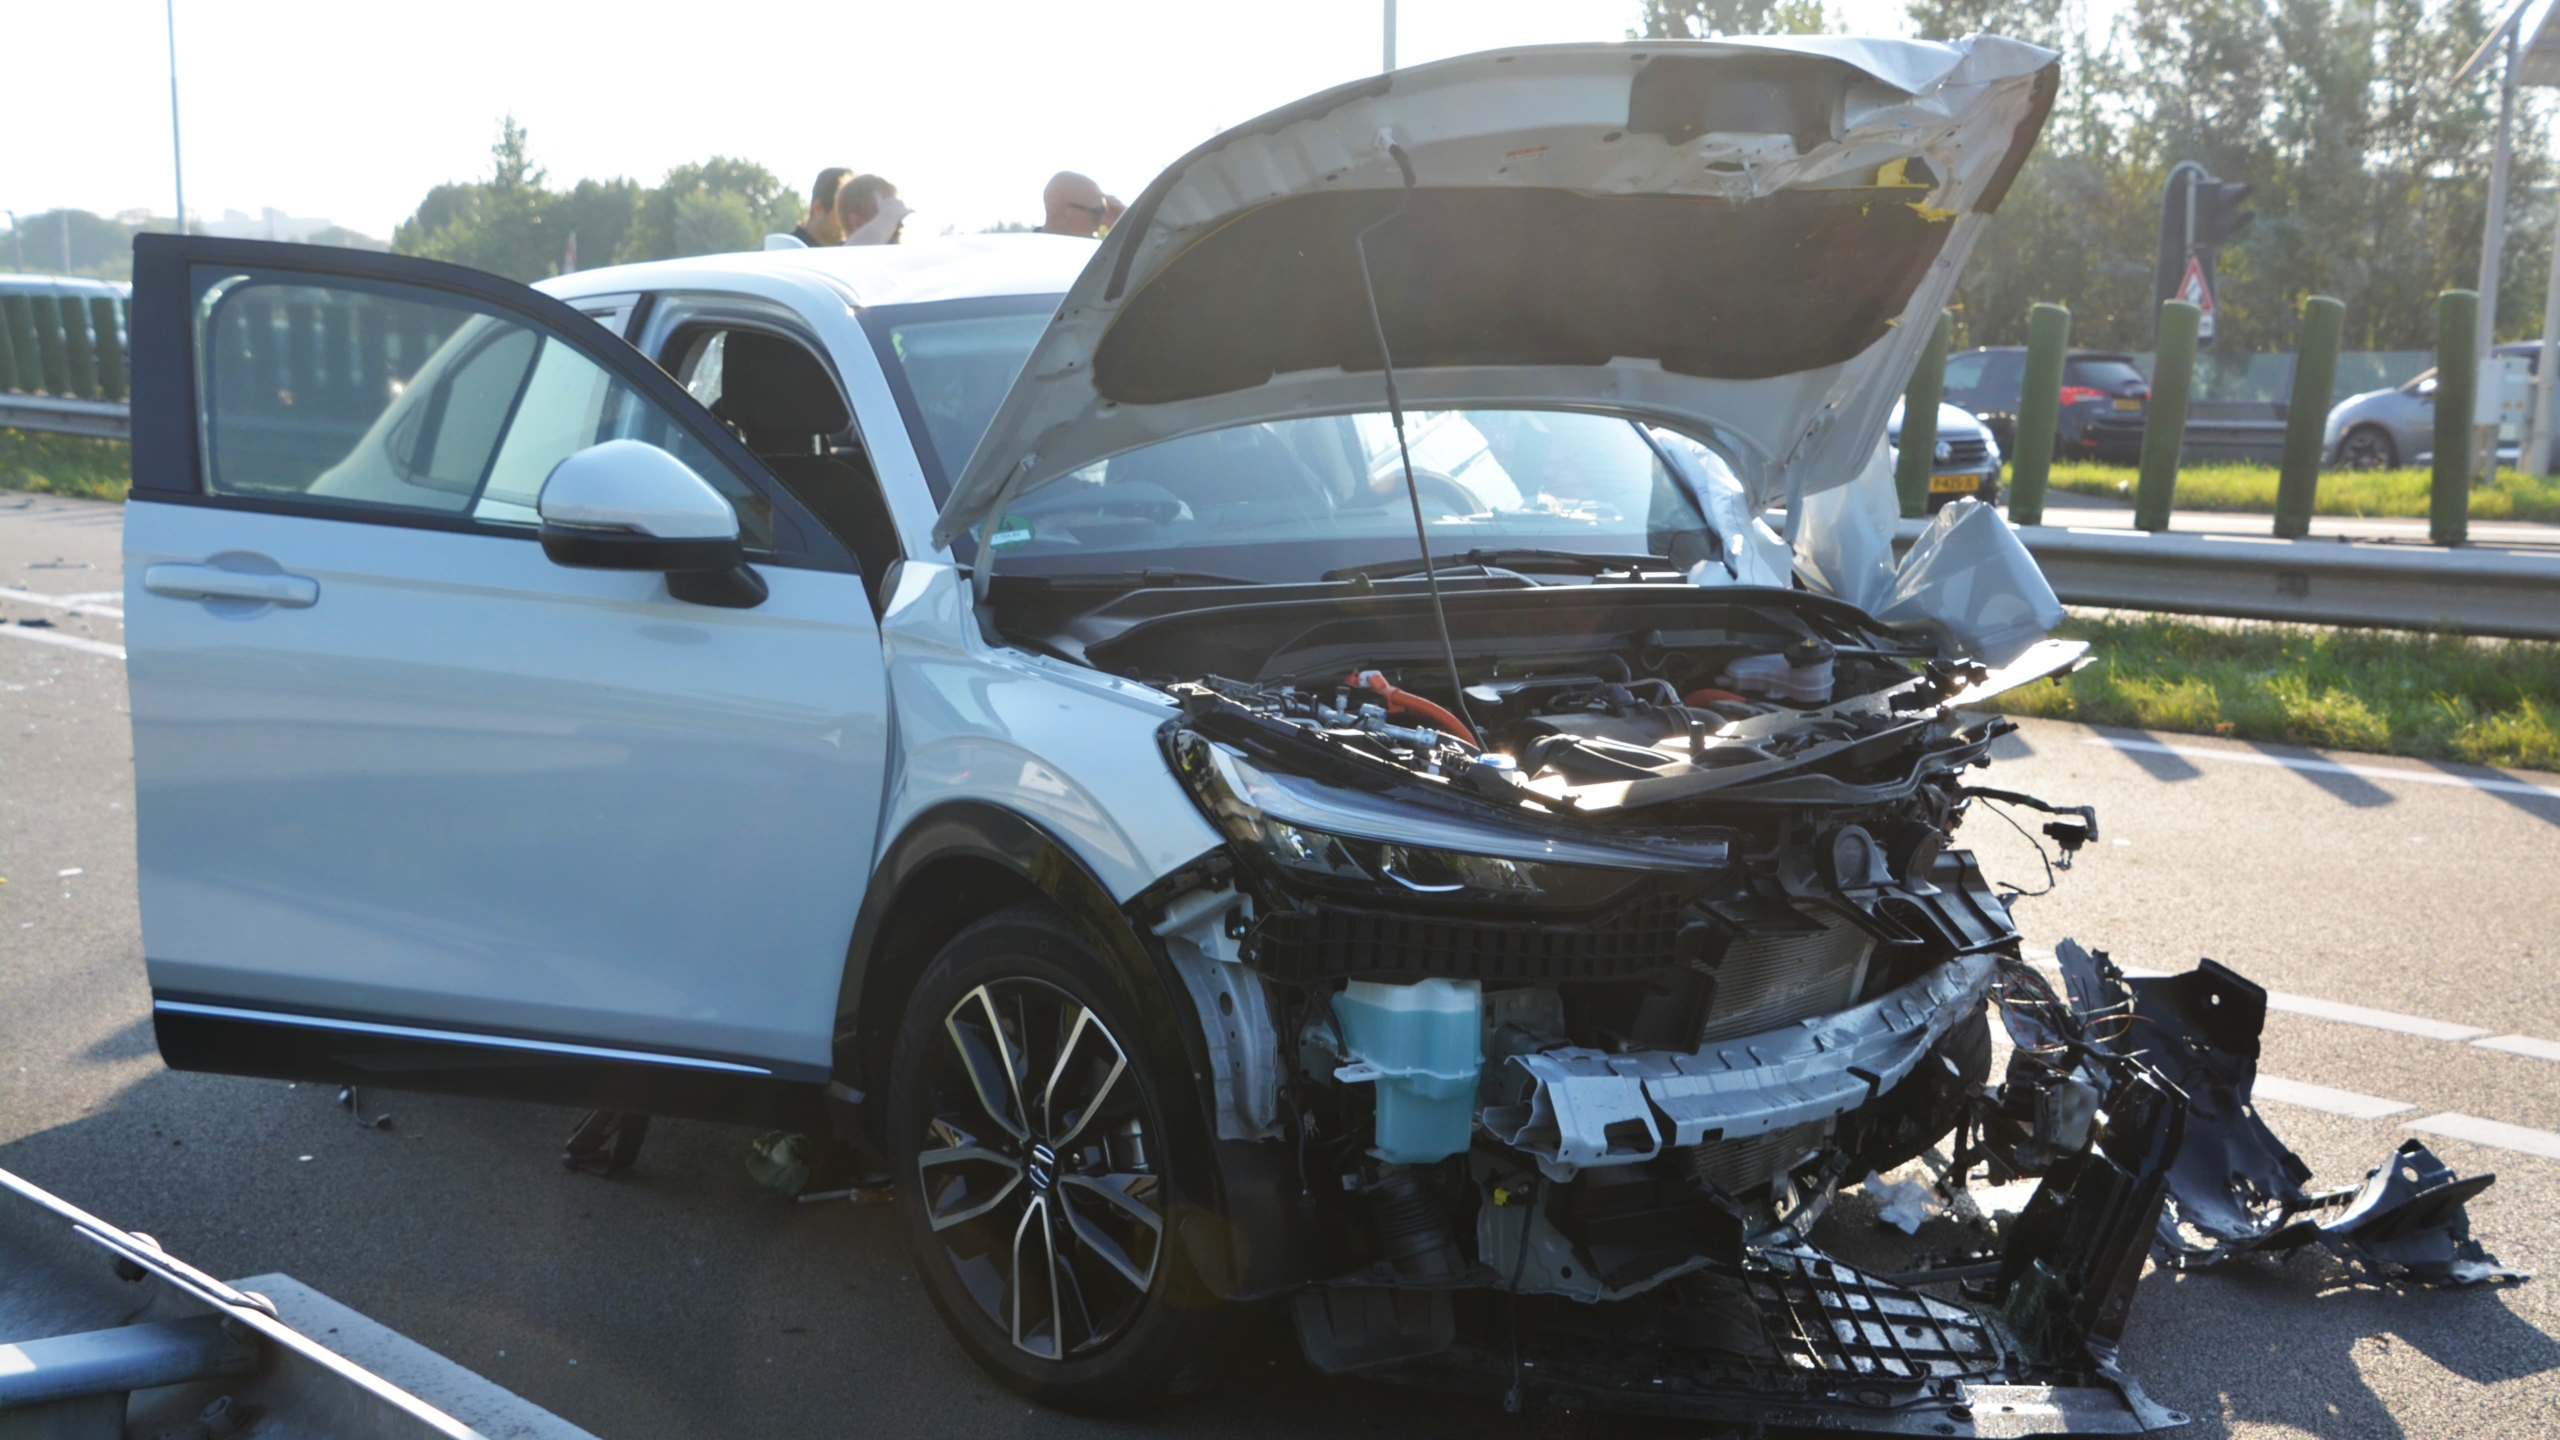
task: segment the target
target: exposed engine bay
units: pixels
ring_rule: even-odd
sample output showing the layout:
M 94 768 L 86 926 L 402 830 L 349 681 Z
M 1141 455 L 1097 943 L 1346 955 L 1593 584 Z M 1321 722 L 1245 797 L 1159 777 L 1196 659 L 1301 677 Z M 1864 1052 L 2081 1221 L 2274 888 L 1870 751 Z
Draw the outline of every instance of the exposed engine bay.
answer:
M 1955 837 L 1979 809 L 2029 813 L 2060 867 L 2099 833 L 2095 812 L 1968 783 L 2010 723 L 1963 703 L 2074 668 L 2083 646 L 2045 640 L 1998 669 L 1953 659 L 1816 595 L 1650 585 L 1634 577 L 1573 588 L 1452 587 L 1448 610 L 1459 682 L 1425 649 L 1359 654 L 1408 603 L 1396 596 L 1129 590 L 1089 611 L 1019 590 L 1049 649 L 1159 685 L 1182 706 L 1162 734 L 1169 761 L 1229 843 L 1132 902 L 1189 988 L 1207 1036 L 1219 1139 L 1272 1148 L 1296 1193 L 1286 1237 L 1299 1338 L 1318 1368 L 1575 1405 L 1601 1403 L 1700 1419 L 1920 1434 L 2129 1433 L 2181 1423 L 2114 1367 L 2114 1345 L 2147 1253 L 2187 1263 L 2322 1239 L 2306 1175 L 2245 1106 L 2196 1079 L 2197 1055 L 2254 1053 L 2254 1033 L 2157 1053 L 2128 1047 L 2115 1016 L 2141 1003 L 2091 969 L 2066 998 L 2024 958 L 2005 894 Z M 2001 1247 L 1900 1281 L 1863 1273 L 1814 1249 L 1809 1234 L 1841 1188 L 1934 1152 L 1950 1200 L 1974 1173 L 2045 1181 Z M 2445 1176 L 2384 1204 L 2441 1241 L 2405 1273 L 2437 1283 L 2506 1276 L 2466 1238 L 2459 1205 L 2477 1186 Z M 2263 1187 L 2190 1157 L 2236 1125 L 2265 1160 Z M 1996 1079 L 1988 1013 L 1998 1008 L 2018 1049 Z

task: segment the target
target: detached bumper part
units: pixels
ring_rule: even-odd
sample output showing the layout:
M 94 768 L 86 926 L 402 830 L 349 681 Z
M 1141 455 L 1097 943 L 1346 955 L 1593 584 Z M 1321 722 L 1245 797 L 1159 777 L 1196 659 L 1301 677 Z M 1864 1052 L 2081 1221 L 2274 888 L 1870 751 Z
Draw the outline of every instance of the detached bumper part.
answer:
M 2418 1140 L 2405 1141 L 2360 1186 L 2317 1192 L 2305 1189 L 2312 1172 L 2264 1123 L 2250 1097 L 2267 1006 L 2265 990 L 2208 958 L 2184 975 L 2128 980 L 2100 955 L 2065 940 L 2056 950 L 2075 1009 L 2086 1015 L 2126 1006 L 2135 1020 L 2123 1043 L 2126 1056 L 2151 1067 L 2186 1094 L 2185 1136 L 2172 1166 L 2153 1255 L 2171 1268 L 2207 1268 L 2257 1253 L 2280 1253 L 2316 1244 L 2336 1255 L 2359 1280 L 2378 1284 L 2397 1277 L 2432 1286 L 2527 1279 L 2496 1261 L 2470 1235 L 2465 1203 L 2493 1183 L 2495 1175 L 2458 1178 Z M 2324 1223 L 2318 1214 L 2340 1211 Z
M 1457 1294 L 1453 1343 L 1425 1356 L 1375 1365 L 1362 1372 L 1373 1378 L 1501 1397 L 1509 1409 L 1530 1405 L 1601 1409 L 1733 1426 L 1753 1435 L 1767 1428 L 1936 1437 L 2139 1433 L 2186 1422 L 2087 1365 L 2061 1372 L 2031 1362 L 1983 1310 L 1908 1290 L 1807 1249 L 1785 1249 L 1698 1271 L 1641 1298 L 1599 1308 L 1553 1298 Z M 1430 1308 L 1407 1303 L 1418 1321 Z

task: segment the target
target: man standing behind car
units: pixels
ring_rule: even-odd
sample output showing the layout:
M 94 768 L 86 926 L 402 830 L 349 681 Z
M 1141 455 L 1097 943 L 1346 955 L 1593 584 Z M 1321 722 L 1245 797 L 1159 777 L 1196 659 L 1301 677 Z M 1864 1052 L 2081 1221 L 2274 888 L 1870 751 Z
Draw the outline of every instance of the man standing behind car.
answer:
M 1043 189 L 1045 219 L 1038 233 L 1066 235 L 1091 238 L 1117 221 L 1125 208 L 1117 198 L 1105 194 L 1093 179 L 1075 172 L 1058 172 Z
M 898 244 L 904 218 L 913 212 L 898 196 L 895 186 L 879 175 L 863 174 L 845 182 L 836 195 L 835 219 L 843 234 L 842 245 Z
M 843 243 L 846 234 L 837 219 L 836 204 L 841 186 L 854 173 L 849 167 L 827 167 L 819 173 L 812 188 L 808 213 L 789 233 L 808 247 L 834 246 Z

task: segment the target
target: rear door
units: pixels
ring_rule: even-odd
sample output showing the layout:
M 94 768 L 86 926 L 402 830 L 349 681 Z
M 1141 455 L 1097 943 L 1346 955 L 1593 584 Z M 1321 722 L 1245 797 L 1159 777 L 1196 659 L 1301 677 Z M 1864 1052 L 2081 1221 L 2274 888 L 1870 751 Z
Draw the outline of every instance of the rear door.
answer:
M 876 629 L 854 560 L 685 392 L 590 317 L 519 285 L 433 262 L 287 245 L 146 236 L 135 259 L 135 487 L 126 520 L 127 607 L 144 940 L 163 1055 L 177 1068 L 358 1079 L 683 1113 L 747 1115 L 799 1100 L 825 1080 L 837 986 L 874 839 L 887 742 L 884 675 Z M 563 568 L 544 557 L 533 507 L 552 464 L 608 439 L 640 439 L 677 455 L 729 499 L 770 598 L 745 610 L 688 604 L 656 573 Z

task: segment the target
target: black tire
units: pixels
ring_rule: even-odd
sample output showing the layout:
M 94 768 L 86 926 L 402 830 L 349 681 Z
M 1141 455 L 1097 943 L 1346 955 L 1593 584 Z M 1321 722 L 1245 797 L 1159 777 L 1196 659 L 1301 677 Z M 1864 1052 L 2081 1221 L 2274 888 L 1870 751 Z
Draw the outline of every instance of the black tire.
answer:
M 1191 1388 L 1225 1335 L 1227 1314 L 1197 1281 L 1172 1233 L 1166 1180 L 1173 1158 L 1161 1083 L 1132 1048 L 1141 1032 L 1133 1001 L 1080 934 L 1045 906 L 1020 906 L 979 921 L 950 941 L 921 976 L 898 1030 L 890 1101 L 893 1162 L 910 1252 L 937 1311 L 971 1357 L 1006 1387 L 1042 1404 L 1089 1413 L 1127 1411 Z
M 2386 429 L 2377 425 L 2359 425 L 2350 430 L 2340 441 L 2335 461 L 2340 468 L 2355 470 L 2397 469 L 2400 461 L 2395 440 Z

